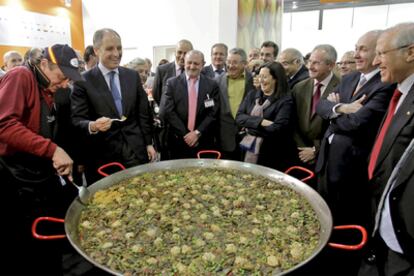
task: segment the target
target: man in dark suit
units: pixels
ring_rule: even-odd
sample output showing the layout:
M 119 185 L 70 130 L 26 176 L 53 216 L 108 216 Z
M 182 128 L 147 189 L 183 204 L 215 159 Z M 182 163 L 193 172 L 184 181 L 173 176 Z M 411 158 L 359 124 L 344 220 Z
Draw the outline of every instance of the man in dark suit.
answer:
M 304 163 L 302 165 L 312 169 L 314 168 L 315 161 L 320 145 L 320 141 L 327 127 L 328 121 L 322 119 L 316 112 L 316 106 L 319 99 L 325 99 L 329 93 L 333 91 L 339 83 L 339 79 L 334 75 L 332 71 L 335 65 L 337 54 L 335 49 L 330 45 L 317 45 L 312 52 L 309 63 L 309 74 L 310 78 L 302 81 L 295 85 L 292 92 L 296 105 L 297 122 L 295 130 L 294 137 L 298 150 L 299 159 Z
M 176 46 L 175 55 L 175 60 L 176 61 L 161 65 L 157 67 L 154 79 L 153 89 L 152 91 L 154 99 L 158 105 L 160 105 L 162 96 L 165 93 L 167 81 L 169 78 L 177 76 L 184 72 L 184 58 L 187 52 L 193 49 L 192 43 L 190 41 L 183 39 L 178 42 Z
M 236 124 L 235 119 L 239 106 L 247 94 L 254 89 L 252 74 L 246 70 L 247 58 L 245 51 L 240 48 L 232 48 L 229 52 L 226 64 L 227 64 L 227 73 L 220 76 L 217 80 L 220 90 L 220 100 L 221 106 L 220 110 L 219 131 L 219 148 L 222 153 L 223 159 L 241 160 L 241 155 L 238 144 L 240 141 L 238 134 L 240 130 Z
M 356 44 L 355 58 L 358 72 L 353 72 L 343 77 L 336 93 L 331 93 L 327 99 L 322 99 L 317 106 L 317 112 L 324 120 L 330 120 L 329 126 L 322 140 L 315 171 L 318 175 L 318 191 L 327 202 L 332 212 L 335 224 L 367 224 L 369 207 L 368 202 L 368 175 L 367 171 L 368 165 L 367 159 L 373 145 L 376 133 L 382 120 L 395 87 L 381 82 L 381 76 L 378 68 L 372 64 L 375 56 L 376 42 L 382 31 L 370 31 L 362 36 Z M 352 197 L 352 202 L 348 201 Z
M 215 43 L 211 48 L 211 64 L 207 66 L 203 67 L 201 73 L 213 79 L 220 76 L 224 73 L 226 72 L 226 67 L 225 65 L 227 57 L 228 48 L 226 44 L 222 43 Z
M 284 68 L 288 79 L 289 88 L 291 89 L 299 82 L 305 79 L 309 78 L 309 72 L 304 63 L 303 57 L 301 53 L 297 49 L 293 48 L 288 48 L 283 50 L 279 56 L 278 60 Z
M 164 99 L 160 108 L 165 117 L 166 122 L 170 125 L 170 129 L 168 137 L 168 143 L 172 159 L 187 158 L 195 158 L 198 151 L 204 149 L 211 149 L 215 147 L 214 142 L 217 132 L 217 124 L 220 100 L 219 89 L 215 81 L 207 77 L 200 73 L 204 63 L 204 56 L 200 51 L 192 50 L 185 55 L 185 74 L 172 78 L 167 81 L 167 88 Z
M 96 173 L 96 168 L 108 162 L 117 161 L 129 167 L 155 160 L 156 153 L 152 145 L 152 119 L 146 94 L 142 86 L 139 76 L 136 71 L 118 66 L 122 56 L 122 46 L 120 37 L 113 29 L 102 29 L 95 32 L 93 40 L 94 49 L 99 59 L 98 65 L 83 74 L 85 82 L 76 82 L 71 96 L 72 108 L 72 120 L 75 126 L 81 129 L 89 141 L 90 146 L 87 151 L 83 152 L 83 158 L 85 162 L 88 180 L 92 182 L 100 178 Z M 112 119 L 122 120 L 116 122 Z
M 370 251 L 360 270 L 360 275 L 414 275 L 414 224 L 413 215 L 414 207 L 412 178 L 413 170 L 412 154 L 409 155 L 411 162 L 405 162 L 394 181 L 392 172 L 414 135 L 414 24 L 410 22 L 397 25 L 386 30 L 378 39 L 374 64 L 380 68 L 382 82 L 397 82 L 397 87 L 390 102 L 388 110 L 373 147 L 369 162 L 368 171 L 372 193 L 373 214 L 377 214 Z M 390 185 L 386 185 L 390 181 Z

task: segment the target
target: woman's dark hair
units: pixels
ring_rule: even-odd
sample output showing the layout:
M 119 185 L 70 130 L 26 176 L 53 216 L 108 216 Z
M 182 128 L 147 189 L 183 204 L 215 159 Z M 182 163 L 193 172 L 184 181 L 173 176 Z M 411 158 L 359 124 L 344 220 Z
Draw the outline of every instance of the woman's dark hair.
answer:
M 84 60 L 87 64 L 91 58 L 91 56 L 95 56 L 95 53 L 92 45 L 90 45 L 86 47 L 84 53 Z
M 278 62 L 268 62 L 259 67 L 257 71 L 258 74 L 262 68 L 268 68 L 269 70 L 270 75 L 276 80 L 276 85 L 275 90 L 271 97 L 272 98 L 276 99 L 281 97 L 289 93 L 289 88 L 285 71 L 282 65 Z

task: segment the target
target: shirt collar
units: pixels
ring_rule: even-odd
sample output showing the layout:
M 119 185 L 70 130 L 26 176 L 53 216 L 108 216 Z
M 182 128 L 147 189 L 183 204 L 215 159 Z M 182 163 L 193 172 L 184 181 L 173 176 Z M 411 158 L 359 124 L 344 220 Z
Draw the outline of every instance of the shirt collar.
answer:
M 364 76 L 367 82 L 379 72 L 380 70 L 381 69 L 377 68 L 372 71 L 366 74 L 361 73 L 360 79 L 361 78 L 363 77 L 361 76 Z
M 98 63 L 98 67 L 101 71 L 104 76 L 105 76 L 111 72 L 111 71 L 115 71 L 118 75 L 119 73 L 118 67 L 112 70 L 109 69 L 105 67 L 102 63 Z
M 413 85 L 414 83 L 414 73 L 408 77 L 400 84 L 397 85 L 399 91 L 403 94 L 407 94 Z
M 324 87 L 328 87 L 327 86 L 331 80 L 333 76 L 332 70 L 329 75 L 323 80 L 320 82 L 315 79 L 314 80 L 314 86 L 319 83 L 321 83 Z

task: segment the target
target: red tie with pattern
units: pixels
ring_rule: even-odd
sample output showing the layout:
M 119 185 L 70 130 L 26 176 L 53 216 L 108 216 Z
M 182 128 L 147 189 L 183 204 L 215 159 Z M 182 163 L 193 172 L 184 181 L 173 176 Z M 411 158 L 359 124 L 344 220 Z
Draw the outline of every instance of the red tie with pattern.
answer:
M 369 179 L 372 179 L 375 166 L 382 146 L 385 135 L 394 115 L 397 104 L 401 95 L 402 95 L 400 91 L 396 89 L 391 99 L 388 109 L 387 115 L 385 119 L 381 129 L 379 135 L 378 135 L 373 148 L 371 154 L 370 160 L 368 168 L 368 173 Z
M 322 83 L 318 83 L 314 86 L 316 86 L 316 90 L 314 94 L 313 93 L 312 102 L 312 111 L 311 115 L 313 116 L 314 115 L 316 111 L 316 107 L 320 99 L 321 95 L 321 88 L 323 85 Z
M 196 113 L 197 105 L 197 101 L 196 82 L 197 78 L 191 78 L 189 79 L 188 98 L 188 124 L 187 126 L 190 131 L 193 131 L 195 126 Z

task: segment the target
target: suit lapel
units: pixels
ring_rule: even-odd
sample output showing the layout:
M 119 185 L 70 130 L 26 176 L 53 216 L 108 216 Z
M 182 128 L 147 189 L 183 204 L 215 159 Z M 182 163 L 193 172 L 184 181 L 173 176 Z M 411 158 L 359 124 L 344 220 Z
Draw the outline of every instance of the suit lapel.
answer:
M 131 94 L 127 92 L 127 91 L 133 87 L 129 87 L 128 89 L 128 84 L 129 84 L 126 73 L 122 67 L 119 67 L 119 77 L 121 90 L 122 100 L 123 112 L 124 114 L 122 115 L 128 114 L 128 104 L 130 101 L 127 96 Z
M 93 81 L 93 86 L 97 88 L 98 93 L 100 93 L 105 103 L 111 108 L 112 112 L 118 116 L 118 114 L 112 95 L 110 88 L 109 88 L 105 79 L 102 73 L 98 67 L 99 66 L 95 66 L 92 70 L 94 70 L 91 72 L 93 77 L 92 83 Z
M 222 96 L 221 98 L 223 111 L 222 113 L 230 113 L 230 107 L 228 91 L 228 80 L 227 73 L 223 73 L 219 78 L 219 82 L 220 92 Z
M 348 103 L 350 103 L 357 99 L 361 93 L 363 93 L 366 88 L 367 85 L 363 86 L 358 92 L 354 94 L 355 91 L 359 82 L 360 76 L 362 74 L 358 73 L 360 74 L 355 74 L 352 79 L 349 80 L 349 85 L 347 85 L 344 87 L 346 92 L 344 93 L 344 97 L 345 97 L 343 102 Z
M 376 165 L 381 164 L 382 160 L 387 156 L 397 137 L 404 126 L 410 121 L 414 114 L 414 104 L 413 106 L 414 98 L 414 85 L 408 93 L 402 104 L 399 108 L 397 112 L 394 116 L 388 129 L 386 134 L 379 154 L 378 159 Z
M 206 79 L 201 75 L 200 74 L 200 78 L 198 90 L 197 106 L 197 110 L 196 114 L 198 114 L 202 108 L 204 104 L 204 100 L 207 99 L 207 96 L 206 96 L 208 92 L 207 90 L 207 86 Z

